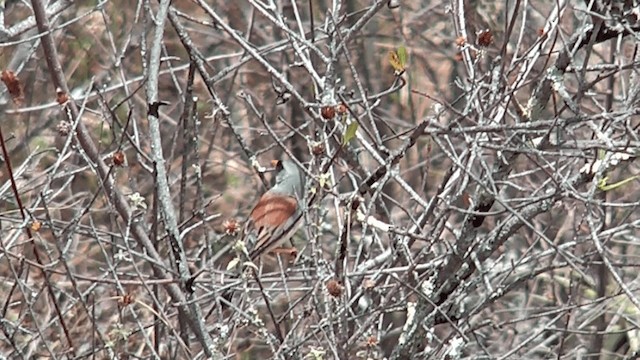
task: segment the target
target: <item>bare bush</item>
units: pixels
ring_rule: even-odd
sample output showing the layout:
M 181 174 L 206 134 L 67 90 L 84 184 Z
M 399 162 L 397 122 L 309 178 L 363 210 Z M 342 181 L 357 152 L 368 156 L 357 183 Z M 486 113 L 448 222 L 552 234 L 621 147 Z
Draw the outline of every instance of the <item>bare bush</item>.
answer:
M 334 359 L 515 359 L 632 358 L 640 352 L 637 243 L 640 239 L 639 121 L 640 8 L 637 1 L 337 1 L 113 1 L 85 2 L 3 1 L 1 26 L 3 96 L 0 241 L 0 358 L 23 359 L 141 358 Z M 291 240 L 295 256 L 267 254 L 249 264 L 243 228 L 248 213 L 273 180 L 269 160 L 290 158 L 304 171 L 307 185 L 301 203 L 303 226 Z

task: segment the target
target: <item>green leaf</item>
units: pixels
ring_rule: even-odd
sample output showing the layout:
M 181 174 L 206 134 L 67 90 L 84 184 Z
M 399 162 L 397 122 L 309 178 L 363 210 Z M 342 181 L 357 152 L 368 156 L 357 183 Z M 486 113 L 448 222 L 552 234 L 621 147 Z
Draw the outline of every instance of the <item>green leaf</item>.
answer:
M 233 259 L 228 263 L 228 264 L 226 268 L 227 271 L 230 271 L 235 269 L 239 263 L 241 258 L 237 257 Z
M 604 176 L 606 177 L 604 177 L 598 181 L 598 185 L 597 186 L 600 190 L 605 191 L 607 191 L 603 189 L 607 186 L 608 177 Z
M 394 70 L 395 75 L 398 76 L 405 72 L 406 68 L 407 58 L 407 52 L 406 47 L 401 45 L 394 51 L 389 51 L 388 60 L 390 64 Z
M 324 173 L 319 176 L 319 184 L 321 188 L 323 188 L 331 183 L 331 175 L 328 173 Z M 313 190 L 315 191 L 315 187 Z
M 398 47 L 397 52 L 398 57 L 399 61 L 403 68 L 406 68 L 407 58 L 407 51 L 405 46 L 402 45 Z
M 345 145 L 349 143 L 355 136 L 358 128 L 358 124 L 355 120 L 353 122 L 349 124 L 344 135 L 343 140 L 343 145 Z
M 612 184 L 607 184 L 608 177 L 603 178 L 600 182 L 599 181 L 598 188 L 602 191 L 608 191 L 613 190 L 626 184 L 638 178 L 640 178 L 640 175 L 636 175 L 620 181 L 616 183 Z

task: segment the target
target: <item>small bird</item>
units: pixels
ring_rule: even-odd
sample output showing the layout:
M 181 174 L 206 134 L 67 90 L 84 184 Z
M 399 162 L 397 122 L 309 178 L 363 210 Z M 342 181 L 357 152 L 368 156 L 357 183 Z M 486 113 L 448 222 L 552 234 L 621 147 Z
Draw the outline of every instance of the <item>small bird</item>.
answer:
M 244 229 L 245 243 L 249 252 L 249 256 L 252 261 L 257 259 L 264 254 L 278 249 L 295 234 L 301 223 L 301 206 L 305 185 L 305 175 L 292 160 L 278 160 L 274 164 L 277 172 L 274 186 L 262 195 L 250 213 Z

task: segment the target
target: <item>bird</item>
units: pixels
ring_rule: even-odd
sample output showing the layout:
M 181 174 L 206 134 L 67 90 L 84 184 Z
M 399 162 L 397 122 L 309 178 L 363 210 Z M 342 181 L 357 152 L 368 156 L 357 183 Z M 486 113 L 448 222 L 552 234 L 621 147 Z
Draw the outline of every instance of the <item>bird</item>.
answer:
M 301 206 L 305 188 L 305 174 L 292 160 L 274 160 L 276 175 L 275 184 L 261 196 L 249 214 L 244 229 L 244 237 L 250 260 L 254 261 L 267 253 L 276 251 L 280 248 L 293 236 L 300 226 L 302 213 Z
M 259 198 L 247 217 L 239 239 L 233 247 L 243 251 L 252 263 L 261 258 L 264 254 L 276 251 L 295 234 L 301 223 L 302 212 L 301 208 L 305 187 L 305 175 L 292 160 L 275 160 L 272 162 L 276 172 L 275 184 Z M 223 291 L 220 297 L 225 300 L 222 304 L 231 302 L 234 292 L 232 288 Z M 237 257 L 226 266 L 228 270 L 235 268 L 241 263 L 241 258 Z

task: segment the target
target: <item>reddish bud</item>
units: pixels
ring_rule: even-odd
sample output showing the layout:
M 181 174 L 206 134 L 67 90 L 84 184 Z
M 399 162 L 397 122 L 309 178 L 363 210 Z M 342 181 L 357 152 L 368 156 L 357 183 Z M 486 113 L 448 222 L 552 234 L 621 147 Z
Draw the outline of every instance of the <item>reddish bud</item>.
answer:
M 335 108 L 336 107 L 330 106 L 324 106 L 321 110 L 321 114 L 324 119 L 329 120 L 330 120 L 334 118 L 336 113 Z
M 491 31 L 487 29 L 488 30 L 481 30 L 477 35 L 477 42 L 479 46 L 484 47 L 488 46 L 493 43 L 493 35 Z
M 4 70 L 1 74 L 0 78 L 4 83 L 7 88 L 10 95 L 14 103 L 18 105 L 22 104 L 24 97 L 22 86 L 19 80 L 13 71 L 8 70 Z
M 229 235 L 235 235 L 239 232 L 240 226 L 239 222 L 235 219 L 228 219 L 224 221 L 222 225 L 226 234 Z
M 342 285 L 337 281 L 335 279 L 331 279 L 326 285 L 327 289 L 330 295 L 334 297 L 339 297 L 342 295 L 343 289 Z
M 126 157 L 123 151 L 118 151 L 113 154 L 112 159 L 114 165 L 119 167 L 124 166 L 124 165 L 126 161 Z

